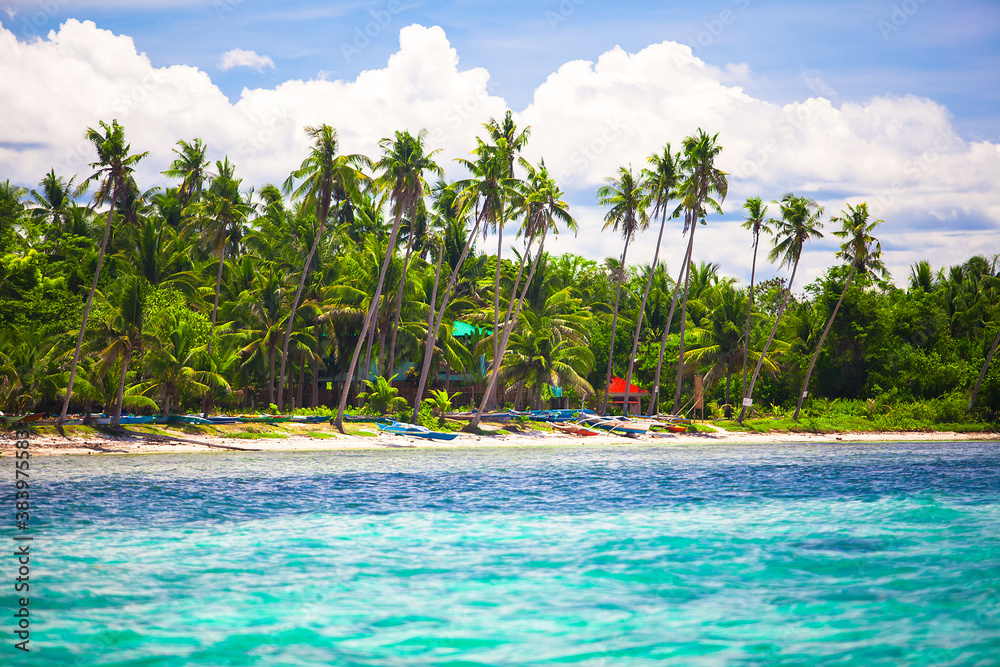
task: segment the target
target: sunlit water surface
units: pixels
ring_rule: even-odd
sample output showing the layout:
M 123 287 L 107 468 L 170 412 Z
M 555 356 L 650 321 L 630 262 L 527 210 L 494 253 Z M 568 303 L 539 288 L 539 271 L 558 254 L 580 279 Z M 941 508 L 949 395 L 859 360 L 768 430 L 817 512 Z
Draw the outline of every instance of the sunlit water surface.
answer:
M 233 454 L 34 458 L 33 650 L 29 657 L 14 655 L 12 665 L 464 665 L 477 664 L 690 665 L 855 664 L 997 665 L 1000 653 L 1000 445 L 983 444 L 623 445 L 599 447 Z

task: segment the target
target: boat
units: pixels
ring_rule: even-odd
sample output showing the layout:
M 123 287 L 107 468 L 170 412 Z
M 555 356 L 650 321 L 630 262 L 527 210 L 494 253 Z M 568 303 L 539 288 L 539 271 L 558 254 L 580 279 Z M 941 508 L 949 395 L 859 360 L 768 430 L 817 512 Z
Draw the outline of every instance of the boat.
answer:
M 36 422 L 45 418 L 46 413 L 43 412 L 37 413 L 22 415 L 8 415 L 0 414 L 0 423 L 5 425 Z
M 147 424 L 153 422 L 154 417 L 150 416 L 128 415 L 121 415 L 119 423 L 123 425 L 130 424 Z
M 274 415 L 242 415 L 237 418 L 240 423 L 256 423 L 273 424 L 287 422 L 291 420 L 292 418 L 288 416 Z
M 239 422 L 238 417 L 226 415 L 219 415 L 217 416 L 210 416 L 206 418 L 211 422 L 216 425 L 234 424 Z
M 355 423 L 379 423 L 390 424 L 394 421 L 390 418 L 382 416 L 356 415 L 348 415 L 344 414 L 344 421 Z
M 458 433 L 440 432 L 432 431 L 425 427 L 413 424 L 400 422 L 393 422 L 387 425 L 378 422 L 378 426 L 381 431 L 399 435 L 441 440 L 452 440 L 457 437 Z
M 643 435 L 647 433 L 651 427 L 651 423 L 644 423 L 617 417 L 585 416 L 578 421 L 579 424 L 594 428 L 598 428 L 615 434 L 633 436 Z
M 181 423 L 193 425 L 211 425 L 214 423 L 208 419 L 195 415 L 170 415 L 167 422 L 174 423 Z
M 553 422 L 549 425 L 558 430 L 574 435 L 583 436 L 593 436 L 600 435 L 600 431 L 578 424 L 558 422 Z
M 306 423 L 311 424 L 324 423 L 330 421 L 331 417 L 330 416 L 310 415 L 305 415 L 301 416 L 291 416 L 291 422 L 298 423 Z

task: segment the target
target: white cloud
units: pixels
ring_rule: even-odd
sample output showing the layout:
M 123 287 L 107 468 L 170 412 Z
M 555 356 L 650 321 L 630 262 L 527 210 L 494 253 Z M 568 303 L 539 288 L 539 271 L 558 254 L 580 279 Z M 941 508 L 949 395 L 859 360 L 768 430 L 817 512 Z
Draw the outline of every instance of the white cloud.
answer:
M 886 220 L 880 234 L 896 279 L 904 279 L 910 262 L 926 257 L 936 266 L 963 261 L 975 252 L 995 252 L 1000 245 L 1000 144 L 965 141 L 956 135 L 947 109 L 931 100 L 910 96 L 835 103 L 821 96 L 780 105 L 750 96 L 738 84 L 754 75 L 743 65 L 715 68 L 694 57 L 688 47 L 665 41 L 633 54 L 614 48 L 594 62 L 575 61 L 564 64 L 536 89 L 531 105 L 514 115 L 533 128 L 527 154 L 533 161 L 542 156 L 563 184 L 582 230 L 577 238 L 562 234 L 549 248 L 576 251 L 595 259 L 621 254 L 620 239 L 601 231 L 603 211 L 595 205 L 594 187 L 620 165 L 645 166 L 646 157 L 670 141 L 676 149 L 684 137 L 700 128 L 719 133 L 721 167 L 731 174 L 725 217 L 714 216 L 698 232 L 694 260 L 718 262 L 726 274 L 749 276 L 750 238 L 738 227 L 743 199 L 752 195 L 775 200 L 790 191 L 815 197 L 834 216 L 849 202 L 868 201 L 874 214 Z M 228 154 L 249 186 L 283 181 L 309 150 L 302 126 L 329 123 L 339 130 L 343 151 L 379 155 L 378 140 L 400 130 L 429 129 L 429 143 L 453 179 L 462 175 L 452 159 L 467 155 L 484 121 L 504 114 L 506 101 L 488 92 L 489 73 L 481 68 L 460 69 L 458 56 L 439 27 L 410 26 L 400 31 L 400 47 L 383 68 L 365 71 L 352 80 L 289 80 L 272 89 L 244 90 L 238 101 L 230 102 L 203 71 L 185 66 L 154 68 L 129 37 L 98 29 L 93 23 L 70 20 L 44 38 L 26 43 L 0 30 L 0 145 L 0 178 L 34 186 L 53 165 L 59 175 L 86 174 L 94 151 L 83 139 L 84 128 L 116 118 L 125 126 L 134 151 L 151 151 L 140 165 L 139 179 L 147 186 L 167 184 L 162 175 L 178 139 L 204 138 L 214 160 Z M 831 239 L 808 249 L 800 273 L 803 285 L 835 262 Z M 675 267 L 683 251 L 679 225 L 669 223 L 662 257 Z M 650 229 L 634 245 L 629 261 L 650 262 L 657 229 Z M 765 278 L 777 272 L 758 261 Z
M 275 65 L 272 59 L 268 56 L 261 55 L 251 50 L 247 50 L 235 48 L 222 55 L 219 65 L 223 71 L 227 71 L 236 67 L 245 67 L 260 72 L 267 68 L 275 69 Z

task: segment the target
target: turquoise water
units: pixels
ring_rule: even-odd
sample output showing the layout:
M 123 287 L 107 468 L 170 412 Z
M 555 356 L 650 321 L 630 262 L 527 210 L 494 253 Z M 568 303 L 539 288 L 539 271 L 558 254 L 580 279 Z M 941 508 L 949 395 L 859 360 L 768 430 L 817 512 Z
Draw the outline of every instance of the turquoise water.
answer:
M 0 651 L 0 664 L 61 665 L 654 665 L 820 665 L 1000 665 L 1000 443 L 849 445 L 686 446 L 629 445 L 572 448 L 191 455 L 34 459 L 36 560 L 33 571 L 31 657 L 15 656 L 8 639 Z

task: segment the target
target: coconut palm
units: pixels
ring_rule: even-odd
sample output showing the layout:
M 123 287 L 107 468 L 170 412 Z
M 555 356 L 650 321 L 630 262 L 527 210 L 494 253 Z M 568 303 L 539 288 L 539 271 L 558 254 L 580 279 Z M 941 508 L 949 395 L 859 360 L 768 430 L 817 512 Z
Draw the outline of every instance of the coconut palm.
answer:
M 680 348 L 673 413 L 679 412 L 684 365 L 685 331 L 689 293 L 690 271 L 695 231 L 698 224 L 703 222 L 709 208 L 721 214 L 721 203 L 725 199 L 728 189 L 726 174 L 715 166 L 716 159 L 723 149 L 717 142 L 718 134 L 709 135 L 699 128 L 697 134 L 685 138 L 681 168 L 687 176 L 681 187 L 681 197 L 686 216 L 684 230 L 690 232 L 684 273 L 685 278 L 680 317 Z M 713 197 L 718 195 L 718 201 Z
M 306 126 L 305 133 L 314 142 L 309 154 L 297 170 L 293 171 L 283 185 L 285 192 L 302 199 L 304 207 L 314 209 L 318 227 L 311 247 L 301 272 L 298 286 L 292 305 L 283 342 L 278 390 L 278 405 L 283 406 L 286 363 L 293 325 L 300 302 L 305 282 L 312 265 L 333 205 L 333 221 L 337 220 L 341 202 L 357 193 L 357 185 L 366 178 L 360 172 L 361 167 L 371 167 L 369 159 L 359 154 L 339 155 L 339 141 L 336 130 L 327 124 L 316 127 Z M 298 188 L 293 188 L 296 180 L 300 181 Z
M 1000 331 L 998 331 L 990 349 L 972 392 L 967 410 L 971 412 L 975 404 L 977 396 L 988 371 L 991 362 L 1000 344 Z
M 443 169 L 432 158 L 440 149 L 427 152 L 424 143 L 427 136 L 427 130 L 421 130 L 415 138 L 407 132 L 397 132 L 394 140 L 384 139 L 380 143 L 385 153 L 377 165 L 382 173 L 376 180 L 376 185 L 392 192 L 396 186 L 396 174 L 405 169 L 416 174 L 414 187 L 405 194 L 405 201 L 398 202 L 396 206 L 405 206 L 409 219 L 409 230 L 401 275 L 395 301 L 394 313 L 387 368 L 390 373 L 395 366 L 395 353 L 403 294 L 413 245 L 418 214 L 422 212 L 424 194 L 428 189 L 424 174 L 428 172 L 440 177 L 444 174 Z
M 756 260 L 761 233 L 771 234 L 771 229 L 765 220 L 767 205 L 763 203 L 760 197 L 751 197 L 746 200 L 743 207 L 747 212 L 747 218 L 742 227 L 751 231 L 753 238 L 753 255 L 750 286 L 744 335 L 744 350 L 742 368 L 742 387 L 746 387 L 747 377 L 747 364 L 749 352 L 750 328 L 751 315 L 753 307 Z M 727 395 L 727 404 L 729 403 Z
M 177 191 L 179 204 L 181 209 L 198 200 L 202 190 L 209 162 L 206 157 L 207 148 L 199 137 L 190 143 L 180 139 L 177 143 L 180 149 L 174 148 L 173 151 L 177 156 L 172 162 L 169 168 L 160 173 L 169 177 L 183 179 Z
M 668 217 L 668 203 L 675 194 L 680 174 L 678 167 L 679 156 L 673 154 L 669 142 L 664 148 L 662 154 L 654 154 L 648 157 L 647 161 L 653 168 L 643 169 L 641 173 L 647 206 L 651 204 L 653 208 L 651 218 L 660 216 L 661 224 L 654 252 L 654 256 L 649 268 L 646 286 L 644 290 L 635 328 L 632 347 L 627 363 L 626 381 L 625 385 L 626 389 L 623 405 L 629 406 L 628 396 L 647 302 L 657 263 L 666 221 Z M 658 368 L 651 401 L 651 406 L 657 402 L 659 386 L 659 366 Z M 671 218 L 675 212 L 671 212 Z
M 562 199 L 562 192 L 548 173 L 543 160 L 536 169 L 525 163 L 529 173 L 529 180 L 522 192 L 521 210 L 525 218 L 524 233 L 528 240 L 525 256 L 529 251 L 534 239 L 540 235 L 540 242 L 528 277 L 513 309 L 508 308 L 508 316 L 505 320 L 498 350 L 499 358 L 495 360 L 490 378 L 479 409 L 471 420 L 469 428 L 474 431 L 478 426 L 481 416 L 494 395 L 501 377 L 500 366 L 509 344 L 510 337 L 516 323 L 524 300 L 543 255 L 546 237 L 550 229 L 558 233 L 557 223 L 561 221 L 570 229 L 576 230 L 575 220 L 568 214 L 568 206 Z M 495 341 L 499 332 L 495 329 L 492 335 Z M 512 303 L 516 293 L 512 291 L 511 298 Z
M 94 296 L 100 276 L 110 231 L 114 223 L 116 206 L 128 190 L 135 185 L 131 177 L 138 162 L 146 156 L 146 152 L 130 155 L 131 146 L 125 142 L 124 129 L 115 119 L 110 126 L 101 120 L 100 129 L 88 128 L 85 136 L 94 146 L 98 154 L 98 161 L 89 165 L 97 171 L 84 181 L 83 187 L 94 181 L 101 181 L 94 197 L 96 203 L 109 203 L 109 209 L 99 253 L 98 262 L 83 313 L 81 325 L 73 358 L 65 398 L 58 421 L 61 426 L 65 421 L 70 402 L 84 336 Z
M 630 167 L 619 167 L 617 177 L 609 177 L 605 179 L 605 184 L 598 189 L 597 193 L 600 205 L 611 207 L 604 217 L 605 222 L 603 229 L 610 227 L 621 235 L 624 241 L 622 255 L 619 264 L 622 270 L 617 275 L 606 379 L 602 395 L 601 414 L 606 414 L 608 391 L 612 377 L 614 346 L 620 302 L 620 296 L 629 245 L 637 233 L 647 228 L 649 223 L 646 207 L 646 198 L 643 183 L 636 179 Z
M 239 234 L 253 208 L 250 202 L 250 196 L 240 192 L 241 179 L 235 178 L 235 167 L 229 162 L 228 157 L 216 163 L 217 172 L 211 180 L 207 192 L 195 203 L 186 209 L 192 220 L 191 225 L 197 229 L 201 242 L 218 255 L 218 263 L 211 320 L 211 326 L 214 331 L 216 325 L 223 271 L 225 264 L 227 246 L 231 244 L 231 236 Z M 212 338 L 210 337 L 207 346 L 207 353 L 211 354 Z
M 50 170 L 39 184 L 39 190 L 32 190 L 30 194 L 30 200 L 34 205 L 30 207 L 29 211 L 33 218 L 45 222 L 42 240 L 49 241 L 66 232 L 70 228 L 72 217 L 72 210 L 75 205 L 73 201 L 73 177 L 68 180 L 56 176 L 54 170 Z
M 198 369 L 200 356 L 205 349 L 196 346 L 198 335 L 189 315 L 182 311 L 166 310 L 161 316 L 161 321 L 154 323 L 155 334 L 151 337 L 150 350 L 145 359 L 146 368 L 149 379 L 143 384 L 144 395 L 158 398 L 164 415 L 169 415 L 172 406 L 189 397 L 201 397 L 213 387 L 229 388 L 228 382 L 218 373 Z
M 823 210 L 815 201 L 788 193 L 780 201 L 782 219 L 770 221 L 775 225 L 775 237 L 772 242 L 772 248 L 768 258 L 772 262 L 780 258 L 780 266 L 792 268 L 791 275 L 776 315 L 775 322 L 759 358 L 749 384 L 744 389 L 743 402 L 738 420 L 741 424 L 745 416 L 748 406 L 752 404 L 752 393 L 764 360 L 773 341 L 789 298 L 804 244 L 811 239 L 822 238 L 823 234 L 819 231 L 823 225 L 820 220 Z
M 383 155 L 376 165 L 383 183 L 392 185 L 386 188 L 390 191 L 394 220 L 382 264 L 378 282 L 346 375 L 335 424 L 339 431 L 343 432 L 343 416 L 346 406 L 349 390 L 366 336 L 376 317 L 389 264 L 393 256 L 403 214 L 407 210 L 413 210 L 423 196 L 424 184 L 423 172 L 435 164 L 430 159 L 431 155 L 423 155 L 423 138 L 427 135 L 423 130 L 415 138 L 408 132 L 397 132 L 394 139 L 384 139 L 379 143 L 383 150 Z
M 836 236 L 847 239 L 835 255 L 849 262 L 850 268 L 841 294 L 817 344 L 803 382 L 793 419 L 797 420 L 803 403 L 807 395 L 808 383 L 824 342 L 854 277 L 859 275 L 863 277 L 876 276 L 885 280 L 889 275 L 881 259 L 881 244 L 871 233 L 877 225 L 883 222 L 882 219 L 870 221 L 866 202 L 855 207 L 849 204 L 839 217 L 831 218 L 831 222 L 841 222 L 842 230 L 832 232 Z
M 101 299 L 104 305 L 109 309 L 110 315 L 101 325 L 100 338 L 107 342 L 100 355 L 103 366 L 105 370 L 113 366 L 116 360 L 120 360 L 120 373 L 117 385 L 116 398 L 110 411 L 112 427 L 119 427 L 125 389 L 126 379 L 132 357 L 139 347 L 142 334 L 145 301 L 144 294 L 144 281 L 138 275 L 123 278 L 120 292 L 115 300 Z

